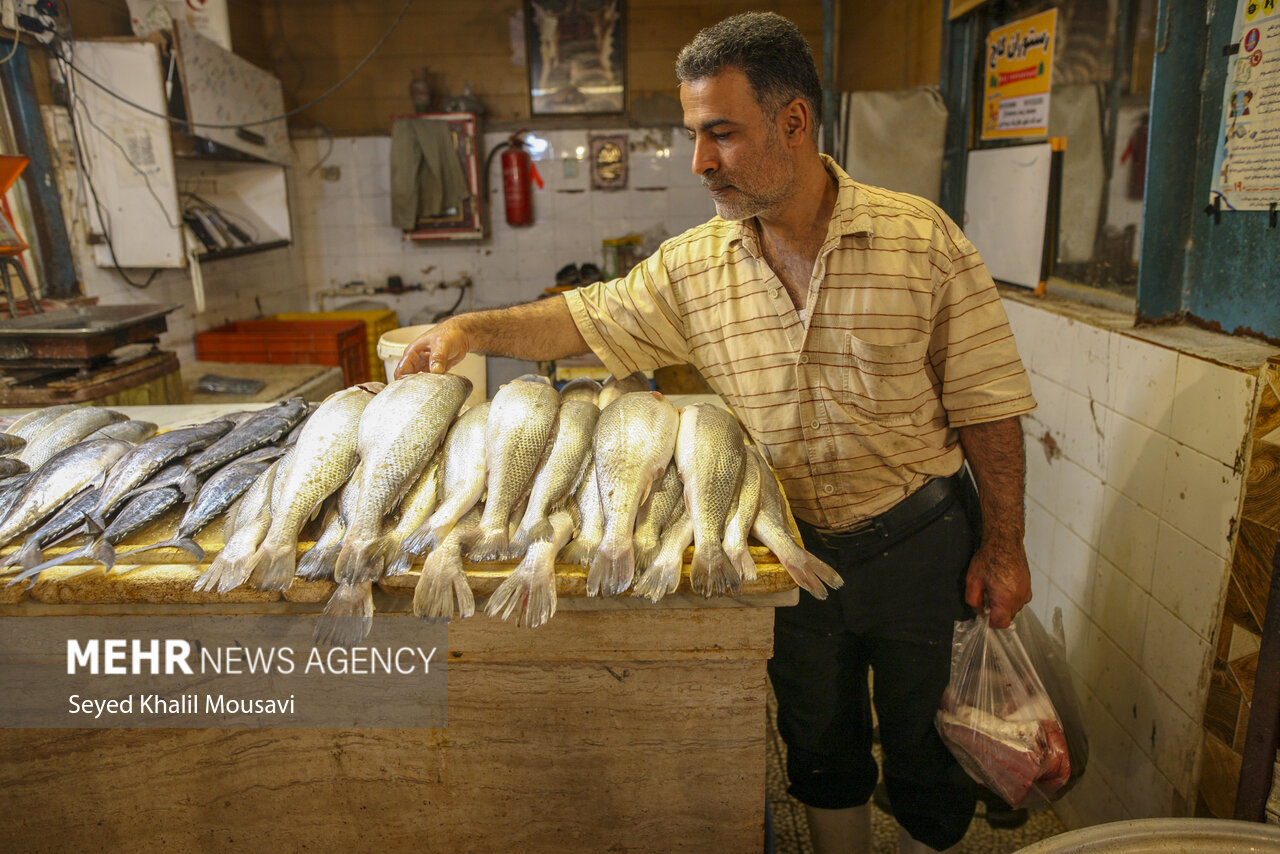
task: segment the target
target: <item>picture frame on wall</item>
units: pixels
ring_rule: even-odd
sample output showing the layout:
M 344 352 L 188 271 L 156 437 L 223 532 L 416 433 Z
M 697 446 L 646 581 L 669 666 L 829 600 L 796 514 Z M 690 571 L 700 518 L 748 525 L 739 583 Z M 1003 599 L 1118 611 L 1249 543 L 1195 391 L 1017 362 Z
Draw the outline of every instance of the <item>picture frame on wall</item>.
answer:
M 531 116 L 621 114 L 626 109 L 626 0 L 524 0 Z

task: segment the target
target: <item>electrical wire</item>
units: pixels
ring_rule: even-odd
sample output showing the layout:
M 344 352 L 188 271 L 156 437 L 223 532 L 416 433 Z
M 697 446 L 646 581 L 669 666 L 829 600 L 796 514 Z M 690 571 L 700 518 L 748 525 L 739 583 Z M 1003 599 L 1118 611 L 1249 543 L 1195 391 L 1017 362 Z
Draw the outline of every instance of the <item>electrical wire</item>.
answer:
M 130 167 L 142 178 L 149 193 L 156 202 L 169 226 L 176 229 L 181 226 L 172 220 L 166 207 L 152 185 L 146 172 L 133 161 L 127 149 L 94 120 L 83 99 L 78 99 L 80 112 L 88 123 L 109 142 L 118 149 Z
M 65 61 L 74 73 L 112 97 L 148 115 L 164 119 L 172 124 L 209 129 L 235 129 L 268 124 L 287 119 L 307 110 L 326 99 L 352 79 L 369 61 L 382 46 L 398 26 L 414 0 L 405 0 L 404 5 L 389 27 L 356 67 L 335 84 L 320 95 L 305 104 L 276 116 L 268 118 L 234 123 L 215 124 L 193 121 L 183 118 L 177 118 L 143 107 L 109 88 L 82 70 L 72 62 L 69 53 Z M 61 57 L 60 53 L 55 50 L 55 55 Z

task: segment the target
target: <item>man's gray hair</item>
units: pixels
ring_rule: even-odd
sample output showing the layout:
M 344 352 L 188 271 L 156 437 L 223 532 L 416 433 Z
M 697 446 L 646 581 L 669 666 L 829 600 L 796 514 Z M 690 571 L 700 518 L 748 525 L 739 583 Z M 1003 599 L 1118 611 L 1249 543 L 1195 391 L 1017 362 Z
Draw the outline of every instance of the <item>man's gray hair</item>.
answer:
M 733 16 L 702 30 L 681 51 L 676 62 L 676 72 L 679 80 L 684 83 L 715 75 L 729 68 L 736 68 L 745 74 L 766 116 L 774 119 L 784 106 L 799 96 L 807 101 L 816 128 L 822 121 L 822 92 L 820 80 L 811 51 L 799 28 L 790 20 L 771 12 L 748 12 Z

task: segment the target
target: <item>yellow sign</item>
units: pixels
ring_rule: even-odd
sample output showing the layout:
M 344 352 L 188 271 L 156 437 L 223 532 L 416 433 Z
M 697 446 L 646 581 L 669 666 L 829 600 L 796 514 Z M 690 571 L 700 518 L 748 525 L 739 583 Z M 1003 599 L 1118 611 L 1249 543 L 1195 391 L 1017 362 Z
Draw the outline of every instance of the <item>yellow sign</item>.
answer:
M 1042 136 L 1048 133 L 1049 104 L 1056 21 L 1056 8 L 990 31 L 987 39 L 984 73 L 984 91 L 981 139 L 997 139 Z

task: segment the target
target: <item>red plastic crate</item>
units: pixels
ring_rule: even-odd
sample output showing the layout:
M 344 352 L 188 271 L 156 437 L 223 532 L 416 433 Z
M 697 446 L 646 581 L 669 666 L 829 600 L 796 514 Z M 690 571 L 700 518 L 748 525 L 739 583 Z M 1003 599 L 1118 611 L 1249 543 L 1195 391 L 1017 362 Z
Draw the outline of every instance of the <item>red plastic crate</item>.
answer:
M 337 321 L 286 321 L 256 320 L 236 322 L 194 335 L 197 359 L 212 361 L 284 364 L 312 364 L 342 367 L 345 383 L 349 386 L 369 379 L 365 324 L 359 320 Z

